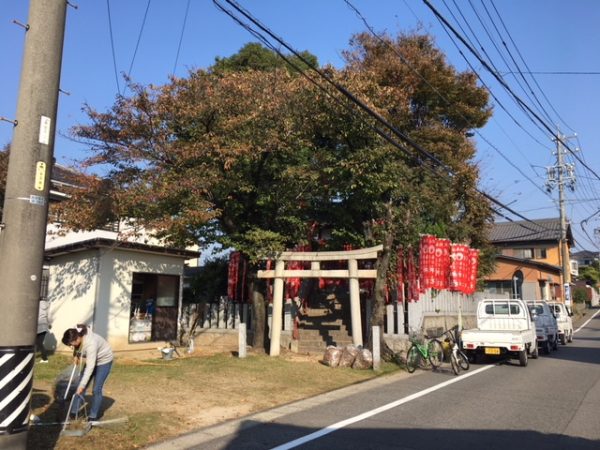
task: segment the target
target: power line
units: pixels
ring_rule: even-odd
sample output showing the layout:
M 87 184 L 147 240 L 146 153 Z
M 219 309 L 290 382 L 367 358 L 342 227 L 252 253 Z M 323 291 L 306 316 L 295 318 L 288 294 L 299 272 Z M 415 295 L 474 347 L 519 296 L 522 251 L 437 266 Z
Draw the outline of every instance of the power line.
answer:
M 512 96 L 519 104 L 523 105 L 550 134 L 555 139 L 559 140 L 570 153 L 591 173 L 596 176 L 597 179 L 600 180 L 600 176 L 582 160 L 578 157 L 575 153 L 565 142 L 561 140 L 560 136 L 548 125 L 518 96 L 514 92 L 507 84 L 490 66 L 486 61 L 482 59 L 472 47 L 465 39 L 431 3 L 429 0 L 422 0 L 433 13 L 469 50 L 481 63 Z
M 138 51 L 142 36 L 149 10 L 150 6 L 152 0 L 148 0 L 140 29 L 131 62 L 127 74 L 127 78 L 130 78 L 135 59 Z M 124 88 L 123 96 L 127 88 L 127 83 Z
M 420 154 L 435 163 L 434 167 L 425 166 L 421 160 L 416 160 L 418 164 L 431 170 L 438 168 L 444 169 L 446 176 L 454 176 L 452 169 L 435 156 L 399 130 L 357 98 L 353 94 L 322 71 L 315 67 L 290 45 L 254 17 L 234 0 L 224 0 L 248 20 L 293 54 L 309 68 L 316 73 L 345 97 L 357 106 L 369 116 L 381 124 L 395 135 L 408 144 Z M 256 36 L 261 36 L 261 40 L 268 42 L 268 39 L 242 22 L 234 13 L 221 5 L 218 0 L 212 0 L 215 5 L 243 27 Z M 497 206 L 539 227 L 539 224 L 523 216 L 498 200 L 479 190 L 474 190 Z M 415 158 L 406 149 L 380 130 L 375 127 L 376 132 L 390 143 L 409 156 Z M 274 44 L 266 44 L 290 64 L 289 59 L 278 50 Z M 305 77 L 306 73 L 295 67 Z
M 521 53 L 505 23 L 503 19 L 495 5 L 494 1 L 490 0 L 490 2 L 499 19 L 501 24 L 509 38 L 519 57 L 527 70 L 527 72 L 522 72 L 519 67 L 520 74 L 529 74 L 537 87 L 546 101 L 550 107 L 561 121 L 570 129 L 574 132 L 574 129 L 568 125 L 558 112 L 541 87 L 531 71 L 526 61 Z M 481 0 L 481 4 L 482 3 L 487 13 L 487 9 L 483 0 Z
M 600 75 L 600 72 L 571 71 L 524 71 L 520 73 L 542 75 L 596 75 Z M 502 72 L 502 74 L 514 74 L 518 72 L 506 71 L 508 72 Z
M 178 45 L 174 64 L 173 67 L 172 74 L 175 75 L 177 65 L 184 34 L 185 29 L 187 21 L 190 5 L 191 0 L 187 0 L 187 4 L 186 7 L 183 21 L 181 31 Z
M 378 39 L 381 43 L 385 45 L 408 67 L 428 85 L 447 105 L 451 105 L 451 102 L 417 70 L 409 61 L 388 42 L 375 32 L 373 28 L 369 23 L 366 18 L 350 0 L 344 0 L 348 7 L 351 8 L 360 19 L 373 36 Z M 471 126 L 480 137 L 489 145 L 510 165 L 514 168 L 526 179 L 530 182 L 545 195 L 549 196 L 549 194 L 536 183 L 526 174 L 509 158 L 498 148 L 491 142 L 477 129 L 476 129 L 464 115 L 460 114 L 467 124 Z
M 107 9 L 108 17 L 108 22 L 110 39 L 112 55 L 114 72 L 117 89 L 117 94 L 121 95 L 120 94 L 120 86 L 116 59 L 112 23 L 110 5 L 110 0 L 106 0 Z

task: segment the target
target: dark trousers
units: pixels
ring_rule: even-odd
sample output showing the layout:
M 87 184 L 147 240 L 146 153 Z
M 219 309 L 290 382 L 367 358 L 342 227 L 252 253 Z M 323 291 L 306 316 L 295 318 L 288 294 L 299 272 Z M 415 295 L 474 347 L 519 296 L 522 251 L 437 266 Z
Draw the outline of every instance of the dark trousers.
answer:
M 41 354 L 42 361 L 43 360 L 47 360 L 48 358 L 48 353 L 46 349 L 43 344 L 45 336 L 46 336 L 47 332 L 45 330 L 44 332 L 38 333 L 36 337 L 36 348 Z

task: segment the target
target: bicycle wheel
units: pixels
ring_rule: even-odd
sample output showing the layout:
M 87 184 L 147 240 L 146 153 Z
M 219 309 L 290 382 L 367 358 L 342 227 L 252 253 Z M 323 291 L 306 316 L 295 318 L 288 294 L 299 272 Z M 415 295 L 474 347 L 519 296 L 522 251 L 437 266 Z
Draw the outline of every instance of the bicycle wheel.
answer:
M 450 361 L 452 370 L 456 376 L 457 375 L 458 375 L 460 371 L 461 368 L 459 364 L 457 354 L 456 355 L 453 351 L 450 356 Z
M 461 369 L 465 371 L 469 370 L 470 366 L 470 364 L 468 358 L 464 352 L 458 349 L 457 354 L 458 363 Z
M 429 360 L 431 364 L 434 369 L 438 368 L 443 362 L 443 347 L 440 341 L 436 339 L 432 339 L 428 344 L 428 354 Z
M 419 365 L 420 357 L 421 359 L 420 353 L 417 347 L 413 344 L 409 349 L 407 353 L 406 362 L 406 368 L 409 373 L 413 373 Z

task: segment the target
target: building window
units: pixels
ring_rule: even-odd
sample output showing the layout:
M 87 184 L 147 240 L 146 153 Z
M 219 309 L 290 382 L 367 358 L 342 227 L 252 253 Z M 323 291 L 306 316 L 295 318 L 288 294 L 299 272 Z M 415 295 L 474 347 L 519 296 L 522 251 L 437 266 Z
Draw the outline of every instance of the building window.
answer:
M 177 324 L 179 297 L 179 290 L 180 276 L 143 273 L 134 273 L 132 280 L 129 338 L 129 343 L 159 341 L 168 341 L 175 340 L 177 336 Z
M 547 252 L 545 248 L 537 248 L 539 249 L 535 249 L 535 258 L 538 259 L 546 259 L 547 257 Z
M 512 294 L 512 281 L 487 281 L 486 283 L 485 290 L 490 294 L 502 295 L 506 295 L 511 296 Z

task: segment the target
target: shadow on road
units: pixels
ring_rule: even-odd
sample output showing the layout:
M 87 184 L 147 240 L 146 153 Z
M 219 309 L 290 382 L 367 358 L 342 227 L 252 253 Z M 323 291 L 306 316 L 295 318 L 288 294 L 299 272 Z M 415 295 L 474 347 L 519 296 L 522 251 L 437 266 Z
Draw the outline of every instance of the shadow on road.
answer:
M 373 428 L 344 428 L 292 448 L 305 449 L 373 449 L 381 450 L 390 449 L 455 450 L 459 448 L 509 449 L 550 449 L 554 450 L 599 449 L 599 441 L 556 434 L 545 434 L 533 431 L 474 430 L 470 429 L 463 430 L 424 428 L 420 427 L 407 429 Z M 253 421 L 242 422 L 239 434 L 224 446 L 205 444 L 201 448 L 240 450 L 247 449 L 271 449 L 319 431 L 315 429 L 277 424 L 256 427 Z

